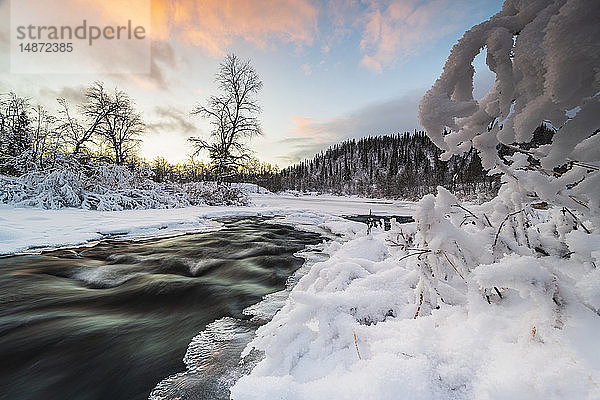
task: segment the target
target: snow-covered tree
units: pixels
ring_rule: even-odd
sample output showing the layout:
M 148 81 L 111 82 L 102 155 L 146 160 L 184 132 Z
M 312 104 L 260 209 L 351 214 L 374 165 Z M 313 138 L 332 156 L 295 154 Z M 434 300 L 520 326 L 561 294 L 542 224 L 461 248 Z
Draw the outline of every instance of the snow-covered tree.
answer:
M 99 133 L 103 141 L 109 148 L 113 158 L 114 163 L 118 165 L 123 165 L 132 158 L 139 145 L 141 136 L 145 130 L 145 126 L 140 113 L 135 110 L 133 102 L 127 94 L 122 91 L 116 90 L 111 98 L 114 111 L 105 115 L 103 122 L 99 127 Z
M 86 101 L 78 107 L 83 117 L 79 120 L 72 112 L 66 99 L 57 99 L 62 109 L 60 110 L 62 124 L 60 128 L 66 139 L 67 143 L 71 146 L 73 155 L 79 155 L 86 152 L 87 146 L 93 142 L 95 137 L 98 133 L 99 128 L 103 123 L 106 116 L 115 111 L 116 104 L 111 100 L 109 95 L 101 82 L 96 82 L 87 88 L 84 94 Z
M 66 99 L 58 99 L 61 109 L 61 121 L 60 130 L 71 149 L 71 153 L 76 156 L 88 152 L 90 145 L 105 145 L 113 162 L 118 165 L 122 165 L 131 159 L 140 142 L 140 136 L 144 133 L 145 126 L 140 113 L 135 110 L 134 102 L 124 91 L 117 89 L 112 92 L 107 91 L 102 82 L 95 82 L 84 91 L 85 102 L 79 106 L 80 118 L 72 114 Z
M 17 175 L 30 170 L 42 168 L 47 164 L 61 155 L 63 141 L 57 129 L 58 125 L 57 119 L 53 116 L 41 105 L 33 106 L 28 99 L 19 96 L 13 93 L 0 95 L 0 173 Z

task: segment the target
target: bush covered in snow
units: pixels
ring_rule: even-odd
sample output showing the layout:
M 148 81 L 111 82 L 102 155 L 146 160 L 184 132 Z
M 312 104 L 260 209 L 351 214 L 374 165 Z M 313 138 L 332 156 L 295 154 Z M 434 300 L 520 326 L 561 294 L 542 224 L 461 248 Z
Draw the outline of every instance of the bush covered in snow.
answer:
M 237 187 L 227 183 L 223 183 L 219 184 L 215 182 L 194 182 L 178 185 L 186 193 L 191 203 L 193 204 L 221 205 L 234 206 L 242 206 L 250 204 L 247 192 Z
M 483 215 L 471 216 L 450 193 L 441 188 L 438 195 L 426 197 L 417 215 L 434 223 L 424 235 L 419 224 L 395 225 L 390 233 L 374 229 L 368 236 L 365 229 L 343 244 L 331 243 L 329 260 L 315 264 L 292 291 L 284 308 L 267 324 L 260 328 L 244 354 L 252 358 L 255 349 L 265 354 L 249 375 L 242 377 L 232 389 L 232 399 L 257 400 L 276 398 L 295 400 L 345 398 L 389 400 L 404 399 L 471 399 L 598 398 L 600 373 L 596 332 L 600 327 L 598 314 L 598 270 L 578 257 L 563 258 L 561 247 L 550 257 L 525 251 L 494 258 L 492 247 L 497 230 L 488 226 Z M 586 257 L 598 249 L 598 234 L 590 244 L 578 241 L 585 232 L 577 230 L 570 233 L 567 242 L 579 243 Z M 540 239 L 553 241 L 553 221 L 540 226 Z M 422 248 L 422 243 L 429 240 L 431 245 Z
M 106 211 L 129 209 L 169 208 L 182 207 L 193 205 L 246 205 L 249 201 L 246 193 L 236 188 L 212 183 L 158 184 L 151 179 L 152 172 L 147 165 L 131 167 L 102 163 L 81 163 L 73 157 L 56 161 L 51 168 L 27 172 L 17 177 L 0 175 L 0 203 L 51 209 L 70 207 Z
M 596 39 L 600 34 L 600 26 L 595 22 L 600 15 L 600 5 L 595 1 L 570 0 L 566 1 L 506 1 L 501 12 L 467 32 L 453 49 L 442 75 L 420 103 L 420 119 L 433 141 L 445 151 L 446 157 L 468 151 L 472 146 L 480 152 L 483 164 L 494 173 L 500 173 L 503 184 L 497 197 L 474 212 L 468 211 L 459 223 L 447 218 L 459 203 L 442 189 L 436 197 L 427 196 L 421 201 L 416 217 L 418 227 L 417 246 L 430 251 L 420 263 L 421 278 L 420 291 L 432 306 L 437 306 L 440 297 L 435 291 L 439 276 L 434 269 L 440 265 L 455 268 L 468 282 L 472 271 L 482 264 L 492 265 L 516 254 L 526 257 L 579 258 L 591 271 L 600 261 L 569 248 L 569 235 L 584 235 L 581 239 L 593 242 L 600 229 L 600 119 L 600 76 L 597 69 L 600 64 L 600 45 Z M 470 63 L 483 47 L 488 48 L 487 64 L 496 75 L 496 84 L 482 100 L 473 101 L 473 69 Z M 534 147 L 522 145 L 532 140 L 532 130 L 542 122 L 548 123 L 557 128 L 550 144 Z M 507 146 L 515 151 L 504 159 L 499 156 L 498 146 Z M 546 282 L 545 288 L 549 294 L 554 286 Z M 452 128 L 451 134 L 441 135 L 446 127 Z M 540 207 L 550 207 L 548 212 L 536 211 Z M 562 282 L 555 275 L 557 289 Z

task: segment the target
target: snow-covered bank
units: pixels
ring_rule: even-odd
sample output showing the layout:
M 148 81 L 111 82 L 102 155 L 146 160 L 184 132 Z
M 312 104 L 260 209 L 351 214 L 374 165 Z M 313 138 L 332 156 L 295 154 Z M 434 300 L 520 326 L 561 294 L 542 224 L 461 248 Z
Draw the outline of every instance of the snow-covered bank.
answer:
M 135 238 L 161 236 L 218 229 L 219 225 L 210 219 L 232 216 L 276 215 L 288 216 L 290 222 L 299 225 L 319 225 L 327 221 L 340 220 L 337 216 L 349 214 L 368 214 L 371 209 L 374 214 L 387 215 L 413 215 L 414 203 L 376 201 L 369 199 L 332 197 L 312 197 L 279 196 L 271 194 L 252 194 L 254 205 L 233 207 L 203 206 L 167 209 L 108 211 L 73 209 L 48 210 L 35 208 L 18 208 L 6 205 L 0 205 L 0 254 L 7 254 L 39 247 L 55 247 L 81 244 L 111 236 Z
M 261 192 L 259 188 L 252 184 L 218 185 L 214 182 L 159 183 L 152 180 L 153 172 L 146 164 L 135 167 L 131 167 L 101 163 L 83 163 L 75 158 L 58 159 L 52 167 L 41 169 L 32 166 L 30 170 L 25 169 L 21 175 L 17 176 L 0 175 L 0 203 L 24 207 L 34 207 L 46 209 L 77 208 L 88 210 L 109 211 L 174 208 L 196 205 L 248 205 L 247 191 Z
M 529 232 L 532 240 L 541 240 L 553 255 L 538 257 L 524 248 L 510 254 L 493 251 L 496 232 L 481 221 L 481 207 L 465 211 L 449 193 L 441 189 L 438 196 L 425 198 L 418 206 L 415 224 L 396 226 L 389 233 L 378 230 L 367 236 L 364 230 L 348 235 L 349 242 L 329 244 L 330 259 L 314 265 L 291 292 L 286 304 L 271 322 L 258 329 L 256 337 L 246 349 L 245 354 L 256 348 L 265 355 L 251 373 L 241 378 L 231 390 L 232 399 L 403 399 L 591 399 L 600 398 L 600 346 L 595 338 L 600 326 L 599 274 L 593 263 L 599 264 L 598 234 L 589 235 L 577 230 L 563 231 L 571 256 L 565 258 L 555 237 L 555 223 L 561 219 L 561 213 L 531 213 L 541 218 Z M 453 256 L 452 243 L 459 247 L 467 260 L 477 260 L 472 267 Z M 469 211 L 476 221 L 463 231 L 458 230 Z M 425 237 L 418 225 L 426 222 L 433 235 Z M 415 250 L 420 240 L 431 241 L 428 250 Z M 500 232 L 498 242 L 505 243 L 512 234 Z M 500 224 L 498 217 L 491 222 Z

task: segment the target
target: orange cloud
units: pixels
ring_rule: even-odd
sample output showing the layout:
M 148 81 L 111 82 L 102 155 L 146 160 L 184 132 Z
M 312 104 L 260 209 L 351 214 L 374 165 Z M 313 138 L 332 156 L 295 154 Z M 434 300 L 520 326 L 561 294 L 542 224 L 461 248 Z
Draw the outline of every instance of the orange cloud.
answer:
M 289 118 L 295 125 L 291 131 L 292 135 L 313 139 L 315 143 L 325 143 L 334 140 L 337 136 L 337 135 L 329 131 L 327 124 L 320 123 L 317 119 L 308 117 L 298 116 L 293 116 Z
M 152 0 L 152 32 L 154 40 L 165 40 L 172 39 L 203 48 L 213 55 L 222 56 L 234 39 L 240 38 L 265 48 L 270 40 L 274 39 L 287 43 L 293 43 L 300 46 L 312 44 L 317 31 L 317 9 L 307 0 L 276 1 L 272 0 L 205 0 L 201 1 L 185 0 Z
M 317 120 L 314 118 L 299 116 L 293 116 L 289 119 L 296 125 L 292 128 L 292 132 L 294 135 L 305 136 L 312 136 L 311 131 L 306 129 L 310 126 L 308 125 L 315 123 Z
M 317 32 L 317 8 L 311 4 L 310 0 L 289 0 L 283 1 L 267 0 L 146 0 L 151 10 L 152 22 L 151 26 L 152 40 L 157 41 L 173 40 L 201 47 L 214 56 L 222 56 L 235 39 L 242 39 L 261 47 L 266 47 L 272 39 L 287 43 L 293 43 L 299 46 L 312 44 Z M 91 1 L 87 0 L 64 0 L 65 9 L 75 12 L 84 8 L 88 11 L 96 12 L 109 20 L 114 16 L 126 15 L 135 20 L 136 15 L 143 15 L 149 11 L 139 6 L 146 1 L 125 2 L 120 0 Z

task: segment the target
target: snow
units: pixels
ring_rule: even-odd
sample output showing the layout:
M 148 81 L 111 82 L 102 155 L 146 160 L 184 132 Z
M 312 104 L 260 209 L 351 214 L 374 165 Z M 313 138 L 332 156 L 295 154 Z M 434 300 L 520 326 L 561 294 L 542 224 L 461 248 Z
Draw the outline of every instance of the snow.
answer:
M 44 169 L 33 168 L 19 176 L 0 175 L 0 203 L 16 205 L 22 207 L 36 207 L 48 209 L 73 208 L 104 211 L 118 211 L 128 209 L 148 209 L 184 207 L 194 205 L 246 205 L 248 201 L 247 192 L 266 193 L 265 189 L 249 184 L 218 185 L 214 182 L 158 183 L 151 179 L 153 172 L 146 163 L 132 168 L 124 166 L 95 162 L 91 163 L 82 163 L 74 158 L 57 159 L 55 166 Z
M 194 207 L 173 209 L 135 210 L 113 211 L 99 211 L 76 209 L 49 210 L 30 208 L 18 208 L 6 205 L 0 205 L 0 253 L 5 254 L 22 251 L 37 247 L 55 247 L 80 244 L 112 236 L 141 237 L 164 235 L 169 235 L 191 231 L 200 231 L 218 228 L 218 224 L 196 216 L 193 212 L 200 212 L 201 208 Z
M 573 259 L 506 254 L 492 264 L 477 263 L 471 272 L 464 271 L 466 282 L 446 263 L 443 253 L 427 253 L 437 260 L 438 281 L 432 291 L 438 290 L 438 307 L 426 293 L 420 306 L 416 294 L 424 290 L 422 265 L 426 256 L 406 256 L 414 252 L 410 246 L 398 246 L 400 234 L 411 242 L 421 218 L 437 216 L 449 242 L 453 236 L 447 226 L 462 222 L 464 211 L 447 207 L 457 201 L 442 190 L 437 200 L 419 202 L 415 224 L 397 225 L 390 233 L 376 229 L 368 236 L 364 230 L 348 236 L 349 241 L 329 243 L 329 260 L 315 263 L 293 289 L 285 305 L 268 324 L 261 327 L 243 354 L 248 355 L 252 349 L 263 351 L 264 357 L 249 374 L 238 380 L 231 390 L 231 399 L 399 399 L 455 399 L 598 398 L 600 377 L 599 346 L 593 334 L 600 326 L 596 303 L 598 299 L 598 271 Z M 482 223 L 479 235 L 463 238 L 475 247 L 494 240 L 495 232 Z M 497 286 L 503 298 L 482 289 Z M 581 285 L 590 274 L 595 274 L 592 283 Z M 479 259 L 493 259 L 487 254 L 473 255 Z
M 260 215 L 285 216 L 285 221 L 317 231 L 339 234 L 365 228 L 363 224 L 344 220 L 339 216 L 349 214 L 368 214 L 371 209 L 374 214 L 387 215 L 412 215 L 415 203 L 381 201 L 369 199 L 351 198 L 336 198 L 332 196 L 318 196 L 300 197 L 260 193 L 256 193 L 256 186 L 245 185 L 249 188 L 254 205 L 234 207 L 220 206 L 203 206 L 163 209 L 104 211 L 69 208 L 54 210 L 35 208 L 23 208 L 10 205 L 0 205 L 0 254 L 8 254 L 43 247 L 57 247 L 82 244 L 107 237 L 116 236 L 127 238 L 137 238 L 163 236 L 219 229 L 219 224 L 211 219 L 233 216 L 253 216 Z
M 303 228 L 332 232 L 344 238 L 324 244 L 329 259 L 311 264 L 288 295 L 276 301 L 282 308 L 268 324 L 261 326 L 243 354 L 258 348 L 264 356 L 250 373 L 241 377 L 231 389 L 232 399 L 356 399 L 434 399 L 597 398 L 600 394 L 600 349 L 595 338 L 600 327 L 598 287 L 600 276 L 591 263 L 597 259 L 599 235 L 585 236 L 584 231 L 568 229 L 558 221 L 565 214 L 541 211 L 535 214 L 546 247 L 559 246 L 561 240 L 550 240 L 555 229 L 575 255 L 567 259 L 559 255 L 537 258 L 527 249 L 499 254 L 491 249 L 497 231 L 488 226 L 482 213 L 489 212 L 489 205 L 464 205 L 441 187 L 436 196 L 427 196 L 418 204 L 326 196 L 251 195 L 254 205 L 246 207 L 195 207 L 155 210 L 129 210 L 109 212 L 75 209 L 49 210 L 0 206 L 2 252 L 7 253 L 33 245 L 44 246 L 74 244 L 118 233 L 130 238 L 172 234 L 220 228 L 211 218 L 230 216 L 283 215 L 282 221 Z M 340 215 L 368 213 L 368 209 L 379 215 L 415 215 L 416 223 L 394 225 L 389 233 L 375 227 L 368 235 L 364 224 L 343 220 Z M 453 257 L 457 248 L 464 249 L 465 261 L 454 259 L 455 266 L 467 280 L 461 279 L 444 256 Z M 415 256 L 414 249 L 421 241 L 431 243 L 430 253 Z M 246 313 L 272 317 L 275 311 L 249 307 Z M 424 274 L 424 265 L 431 265 L 438 277 L 434 285 Z M 505 214 L 488 214 L 495 227 Z M 510 232 L 500 232 L 499 244 L 509 240 Z M 468 212 L 473 213 L 468 224 L 461 224 Z M 495 286 L 502 292 L 502 299 L 490 289 Z M 494 203 L 502 211 L 501 202 Z
M 415 206 L 415 202 L 410 202 L 381 199 L 367 199 L 359 197 L 342 197 L 330 195 L 297 196 L 286 194 L 282 194 L 277 196 L 268 196 L 254 197 L 253 201 L 256 205 L 263 206 L 274 206 L 279 207 L 283 206 L 291 210 L 295 209 L 315 211 L 327 213 L 334 215 L 345 215 L 356 214 L 367 215 L 371 212 L 376 215 L 410 215 L 414 212 Z M 411 210 L 408 214 L 406 210 Z

